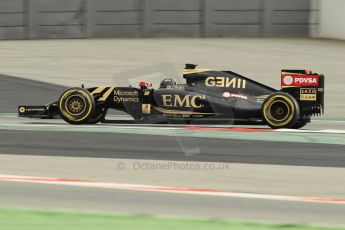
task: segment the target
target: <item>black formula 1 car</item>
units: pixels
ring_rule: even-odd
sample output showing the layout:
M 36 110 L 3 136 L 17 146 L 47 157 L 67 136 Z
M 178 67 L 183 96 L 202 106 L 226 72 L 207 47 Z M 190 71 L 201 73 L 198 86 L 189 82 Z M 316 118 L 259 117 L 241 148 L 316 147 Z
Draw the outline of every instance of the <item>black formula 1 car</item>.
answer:
M 212 121 L 229 122 L 236 124 L 266 124 L 273 128 L 300 128 L 309 122 L 311 116 L 322 114 L 324 109 L 324 76 L 307 70 L 281 70 L 281 90 L 277 90 L 253 80 L 230 71 L 219 71 L 207 69 L 196 69 L 196 65 L 187 63 L 183 73 L 185 84 L 178 84 L 171 78 L 164 79 L 158 89 L 151 89 L 152 84 L 145 82 L 140 82 L 138 87 L 124 87 L 106 86 L 87 88 L 71 88 L 62 93 L 58 101 L 42 106 L 28 106 L 22 105 L 18 107 L 19 117 L 54 118 L 59 116 L 70 124 L 93 124 L 104 121 L 108 109 L 114 109 L 124 111 L 133 117 L 135 121 L 153 123 L 166 121 L 201 122 L 207 123 Z

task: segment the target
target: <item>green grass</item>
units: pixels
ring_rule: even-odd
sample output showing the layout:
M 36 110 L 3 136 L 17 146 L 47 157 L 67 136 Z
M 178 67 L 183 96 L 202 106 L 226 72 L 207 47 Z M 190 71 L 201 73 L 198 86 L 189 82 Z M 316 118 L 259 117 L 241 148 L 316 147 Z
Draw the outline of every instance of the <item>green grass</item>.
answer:
M 288 230 L 324 230 L 339 229 L 341 228 L 322 227 L 295 225 L 283 225 L 273 224 L 253 223 L 237 222 L 218 220 L 181 219 L 169 218 L 163 218 L 147 216 L 131 216 L 103 214 L 81 213 L 73 212 L 51 211 L 40 211 L 20 209 L 0 209 L 0 230 L 74 230 L 78 229 L 85 230 L 102 230 L 109 229 L 113 230 L 117 229 L 122 230 L 138 229 L 143 230 L 161 229 L 168 230 L 189 230 L 193 229 L 204 230 L 208 229 L 217 230 L 229 229 L 242 230 L 249 230 L 253 229 L 264 230 L 271 230 L 275 229 Z

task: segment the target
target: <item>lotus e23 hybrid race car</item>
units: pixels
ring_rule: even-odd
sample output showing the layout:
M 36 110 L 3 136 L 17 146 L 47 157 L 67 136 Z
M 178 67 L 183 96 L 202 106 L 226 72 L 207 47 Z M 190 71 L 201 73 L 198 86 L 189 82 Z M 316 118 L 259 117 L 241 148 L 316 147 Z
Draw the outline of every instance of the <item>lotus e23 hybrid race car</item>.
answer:
M 206 122 L 215 121 L 230 121 L 234 124 L 266 124 L 272 128 L 301 128 L 309 122 L 312 115 L 322 115 L 324 108 L 324 76 L 307 70 L 281 70 L 281 89 L 277 90 L 231 71 L 219 71 L 208 69 L 196 69 L 196 65 L 187 63 L 182 75 L 186 82 L 178 85 L 174 79 L 167 78 L 162 81 L 159 88 L 153 89 L 152 84 L 145 82 L 140 82 L 138 87 L 124 87 L 106 86 L 87 88 L 71 88 L 62 93 L 58 101 L 42 106 L 33 106 L 19 105 L 18 110 L 20 117 L 43 118 L 54 118 L 58 116 L 70 124 L 93 124 L 104 121 L 108 109 L 114 109 L 126 112 L 138 122 L 142 121 L 155 123 L 164 120 L 191 122 L 200 121 Z

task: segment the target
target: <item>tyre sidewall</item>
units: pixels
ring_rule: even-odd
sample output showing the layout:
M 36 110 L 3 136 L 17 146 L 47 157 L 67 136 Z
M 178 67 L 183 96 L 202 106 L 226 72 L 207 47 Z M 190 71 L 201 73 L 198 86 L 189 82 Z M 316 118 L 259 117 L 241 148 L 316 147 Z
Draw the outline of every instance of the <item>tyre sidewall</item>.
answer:
M 266 124 L 272 128 L 276 129 L 281 128 L 292 128 L 296 123 L 298 119 L 300 114 L 299 105 L 295 98 L 293 98 L 290 94 L 278 92 L 271 95 L 264 101 L 262 108 L 262 117 Z M 280 122 L 274 122 L 267 114 L 270 104 L 278 100 L 282 100 L 288 104 L 289 110 L 288 118 Z
M 62 119 L 71 124 L 85 124 L 88 119 L 93 116 L 93 114 L 95 110 L 95 102 L 93 96 L 86 89 L 80 88 L 73 88 L 66 90 L 60 97 L 58 102 L 59 112 Z M 75 115 L 68 111 L 67 106 L 68 99 L 74 96 L 80 98 L 84 101 L 85 105 L 84 104 L 85 108 L 84 110 L 81 114 Z
M 290 128 L 294 129 L 298 129 L 302 128 L 310 122 L 306 121 L 302 120 L 303 121 L 298 121 Z
M 102 108 L 96 108 L 93 114 L 93 116 L 88 119 L 86 123 L 89 124 L 96 124 L 104 120 L 107 112 L 108 111 Z

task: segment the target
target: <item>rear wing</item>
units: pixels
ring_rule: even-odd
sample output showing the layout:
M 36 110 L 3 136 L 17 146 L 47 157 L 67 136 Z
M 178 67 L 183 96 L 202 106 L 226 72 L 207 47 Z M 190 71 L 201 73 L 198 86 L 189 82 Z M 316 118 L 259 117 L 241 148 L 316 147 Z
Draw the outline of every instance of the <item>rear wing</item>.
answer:
M 290 94 L 298 101 L 300 106 L 301 114 L 306 116 L 313 115 L 318 115 L 324 113 L 324 89 L 325 79 L 324 75 L 315 73 L 309 70 L 281 70 L 281 85 L 282 91 L 288 92 Z

